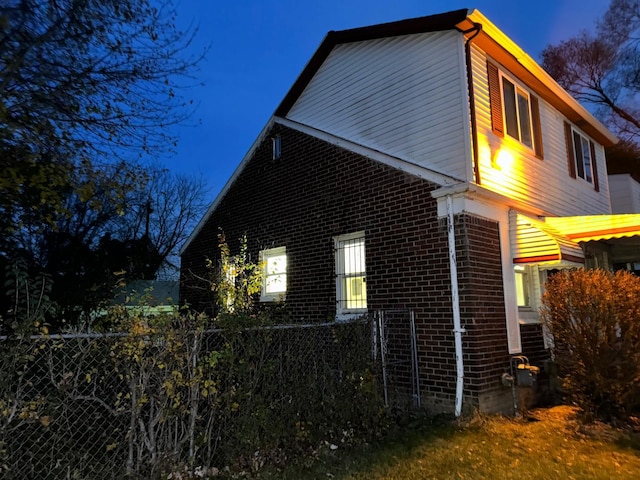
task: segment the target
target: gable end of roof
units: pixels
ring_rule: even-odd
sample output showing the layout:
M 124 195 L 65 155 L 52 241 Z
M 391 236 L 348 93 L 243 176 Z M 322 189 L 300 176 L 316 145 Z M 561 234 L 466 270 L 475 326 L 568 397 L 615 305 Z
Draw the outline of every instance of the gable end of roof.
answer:
M 457 25 L 466 19 L 469 12 L 467 8 L 439 14 L 351 29 L 338 31 L 330 31 L 303 70 L 276 110 L 274 116 L 285 118 L 297 99 L 329 55 L 336 45 L 396 36 L 439 31 L 455 29 Z

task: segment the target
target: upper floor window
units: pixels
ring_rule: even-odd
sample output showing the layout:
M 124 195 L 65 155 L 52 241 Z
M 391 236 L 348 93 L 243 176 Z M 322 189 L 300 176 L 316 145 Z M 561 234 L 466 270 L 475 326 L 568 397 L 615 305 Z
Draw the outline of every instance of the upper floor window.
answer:
M 574 130 L 573 133 L 573 146 L 574 148 L 577 176 L 584 179 L 592 184 L 592 161 L 589 142 L 584 136 Z
M 336 287 L 337 317 L 366 312 L 367 306 L 365 251 L 365 242 L 364 231 L 351 234 L 335 237 L 336 275 Z
M 581 178 L 588 182 L 593 184 L 595 191 L 599 191 L 599 183 L 594 142 L 589 139 L 566 122 L 564 123 L 567 154 L 567 159 L 569 171 L 569 175 L 573 178 Z
M 539 103 L 538 99 L 514 80 L 506 75 L 491 63 L 487 61 L 492 128 L 494 133 L 502 137 L 505 133 L 534 151 L 536 157 L 543 159 L 542 128 L 541 130 Z
M 261 297 L 261 301 L 271 301 L 280 299 L 284 299 L 287 287 L 287 260 L 286 247 L 279 247 L 277 248 L 267 249 L 260 251 L 261 260 L 263 267 L 263 277 Z
M 531 148 L 532 146 L 531 118 L 529 96 L 526 92 L 518 87 L 504 76 L 501 75 L 503 91 L 503 102 L 506 130 L 507 134 Z

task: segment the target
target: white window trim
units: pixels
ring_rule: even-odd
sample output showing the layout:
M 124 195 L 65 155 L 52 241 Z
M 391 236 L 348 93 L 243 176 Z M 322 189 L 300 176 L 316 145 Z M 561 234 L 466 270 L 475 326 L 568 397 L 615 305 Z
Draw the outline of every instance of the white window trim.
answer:
M 498 68 L 502 112 L 503 120 L 504 138 L 508 138 L 516 142 L 523 147 L 535 153 L 535 144 L 533 120 L 531 101 L 531 95 L 528 89 L 524 87 L 521 83 L 517 81 L 512 77 L 504 73 L 502 69 Z M 515 99 L 516 117 L 518 125 L 518 135 L 522 138 L 521 131 L 521 116 L 517 99 L 517 95 L 519 91 L 526 95 L 528 106 L 529 128 L 529 133 L 531 140 L 531 144 L 530 146 L 523 142 L 521 138 L 515 138 L 508 133 L 507 124 L 506 104 L 504 94 L 504 86 L 503 79 L 507 80 L 514 85 L 516 97 Z
M 260 251 L 260 260 L 263 270 L 263 277 L 260 300 L 262 302 L 271 302 L 280 300 L 281 301 L 285 299 L 286 295 L 287 272 L 288 268 L 286 266 L 284 271 L 285 279 L 285 290 L 274 292 L 266 292 L 268 275 L 267 272 L 267 260 L 272 257 L 280 256 L 284 255 L 286 257 L 287 254 L 285 245 L 277 248 L 264 249 Z
M 540 304 L 540 273 L 538 265 L 514 264 L 514 280 L 517 290 L 517 280 L 515 272 L 517 268 L 524 268 L 524 272 L 526 280 L 525 288 L 527 289 L 528 301 L 528 305 L 524 306 L 517 306 L 518 314 L 518 319 L 520 324 L 540 324 L 539 308 Z
M 516 282 L 517 299 L 519 297 L 518 293 L 521 287 L 523 296 L 526 304 L 522 305 L 518 304 L 519 309 L 531 308 L 533 300 L 532 293 L 532 281 L 530 268 L 524 264 L 516 264 L 514 267 L 514 271 Z M 519 275 L 522 281 L 518 281 Z
M 575 171 L 576 177 L 586 182 L 591 185 L 595 184 L 594 183 L 594 170 L 593 165 L 595 161 L 591 154 L 591 142 L 590 138 L 585 135 L 577 129 L 571 126 L 571 138 L 570 140 L 574 155 Z M 589 155 L 590 163 L 589 167 L 590 171 L 590 179 L 585 178 L 586 173 L 584 177 L 579 175 L 578 162 L 579 161 L 574 138 L 576 134 L 580 137 L 581 141 L 585 141 L 587 144 L 587 150 Z M 582 168 L 583 172 L 586 172 L 584 158 L 583 158 L 582 163 Z M 581 149 L 581 156 L 583 157 L 582 153 Z
M 336 292 L 336 321 L 346 321 L 355 319 L 360 317 L 367 313 L 368 309 L 366 308 L 351 308 L 353 309 L 342 308 L 341 301 L 344 297 L 342 282 L 338 279 L 340 268 L 340 260 L 341 244 L 347 241 L 362 238 L 364 242 L 365 240 L 365 231 L 360 231 L 334 237 L 335 276 Z M 364 249 L 365 253 L 364 270 L 365 283 L 366 281 L 366 242 L 365 242 Z
M 542 296 L 544 293 L 544 284 L 546 280 L 548 270 L 559 270 L 579 268 L 585 268 L 582 264 L 564 261 L 559 262 L 536 264 L 527 264 L 526 267 L 528 271 L 529 289 L 529 306 L 523 307 L 518 306 L 518 319 L 520 324 L 541 324 L 540 308 L 542 305 Z M 516 282 L 514 269 L 514 284 Z
M 282 153 L 281 148 L 281 139 L 280 135 L 275 135 L 277 136 L 272 137 L 272 158 L 273 160 L 277 160 L 281 158 Z

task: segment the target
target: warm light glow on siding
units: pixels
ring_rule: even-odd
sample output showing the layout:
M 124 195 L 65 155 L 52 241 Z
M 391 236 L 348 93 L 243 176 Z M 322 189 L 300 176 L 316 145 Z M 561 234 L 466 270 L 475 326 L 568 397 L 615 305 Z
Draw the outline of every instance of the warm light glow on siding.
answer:
M 518 161 L 512 150 L 503 145 L 496 149 L 491 149 L 489 146 L 485 166 L 484 173 L 480 176 L 486 180 L 485 184 L 491 189 L 499 193 L 506 195 L 510 195 L 514 184 L 519 176 Z
M 508 149 L 502 146 L 494 155 L 492 161 L 492 166 L 498 170 L 502 171 L 506 174 L 513 169 L 514 163 L 515 162 L 513 153 Z
M 532 173 L 525 170 L 525 164 L 532 164 L 539 168 L 537 159 L 531 162 L 522 151 L 523 147 L 515 141 L 511 142 L 506 139 L 496 142 L 482 134 L 479 138 L 478 151 L 478 160 L 480 172 L 479 176 L 481 185 L 486 189 L 513 199 L 516 201 L 531 202 L 530 182 L 527 177 Z

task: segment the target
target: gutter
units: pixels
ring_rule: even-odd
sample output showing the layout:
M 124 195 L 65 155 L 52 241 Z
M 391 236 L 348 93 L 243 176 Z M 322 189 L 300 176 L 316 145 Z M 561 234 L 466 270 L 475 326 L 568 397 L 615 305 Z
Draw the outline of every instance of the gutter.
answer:
M 475 98 L 472 71 L 471 52 L 471 43 L 476 36 L 482 31 L 482 25 L 474 22 L 473 27 L 467 30 L 460 32 L 464 35 L 474 32 L 465 42 L 465 56 L 467 79 L 469 100 L 472 146 L 472 157 L 474 177 L 474 182 L 479 185 L 481 182 L 478 158 L 478 150 L 477 127 L 475 104 Z
M 455 241 L 454 220 L 452 194 L 446 196 L 449 254 L 451 281 L 452 303 L 453 315 L 456 364 L 456 388 L 455 411 L 455 416 L 459 417 L 462 411 L 464 376 L 464 370 L 462 344 L 462 334 L 466 332 L 461 326 L 459 294 Z

